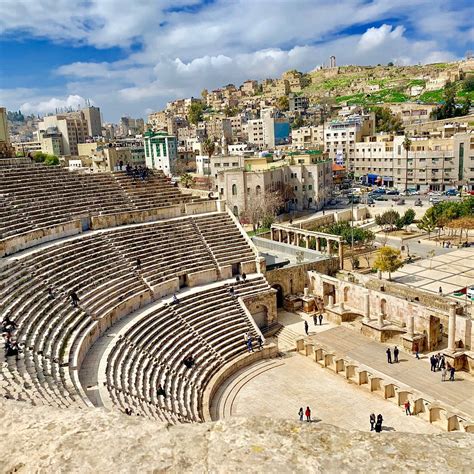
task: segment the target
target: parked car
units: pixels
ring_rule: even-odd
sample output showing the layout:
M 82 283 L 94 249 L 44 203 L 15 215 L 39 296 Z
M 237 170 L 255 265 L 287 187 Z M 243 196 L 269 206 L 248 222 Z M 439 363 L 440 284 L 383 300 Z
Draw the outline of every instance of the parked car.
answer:
M 455 189 L 450 189 L 448 190 L 443 193 L 447 196 L 458 196 L 459 194 L 459 192 Z
M 374 190 L 373 189 L 372 193 L 377 194 L 386 194 L 386 190 L 382 188 L 378 188 Z
M 368 197 L 367 200 L 367 204 L 369 205 L 373 205 L 375 201 L 374 200 L 372 197 Z
M 399 191 L 395 189 L 396 190 L 387 190 L 386 193 L 388 195 L 399 195 Z
M 433 204 L 437 204 L 443 201 L 440 196 L 431 196 L 430 195 L 429 202 Z
M 443 194 L 439 191 L 429 191 L 427 194 L 430 196 L 440 196 Z
M 380 194 L 374 198 L 377 201 L 388 201 L 388 197 L 384 194 Z
M 348 197 L 348 201 L 349 203 L 358 204 L 360 203 L 360 197 L 356 195 L 349 195 Z

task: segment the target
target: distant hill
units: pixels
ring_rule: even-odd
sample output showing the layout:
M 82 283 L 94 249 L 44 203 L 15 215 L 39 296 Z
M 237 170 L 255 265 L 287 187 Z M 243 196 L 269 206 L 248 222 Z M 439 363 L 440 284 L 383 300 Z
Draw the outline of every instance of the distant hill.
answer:
M 369 105 L 387 103 L 398 103 L 412 101 L 430 104 L 439 104 L 442 100 L 444 87 L 448 81 L 455 84 L 458 92 L 456 96 L 460 99 L 470 98 L 474 103 L 474 91 L 464 91 L 463 86 L 463 79 L 466 75 L 474 74 L 474 60 L 451 63 L 440 63 L 427 65 L 409 66 L 347 66 L 314 70 L 308 74 L 311 81 L 299 94 L 307 96 L 314 102 L 327 97 L 333 98 L 338 104 L 357 105 Z

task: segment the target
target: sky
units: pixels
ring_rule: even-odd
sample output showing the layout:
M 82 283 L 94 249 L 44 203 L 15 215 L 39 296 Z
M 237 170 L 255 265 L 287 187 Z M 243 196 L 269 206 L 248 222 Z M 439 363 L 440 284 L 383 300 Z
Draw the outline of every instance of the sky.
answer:
M 474 2 L 470 0 L 270 0 L 1 0 L 2 12 L 0 19 L 0 105 L 25 113 L 46 114 L 64 106 L 81 107 L 86 99 L 100 107 L 105 121 L 118 122 L 121 116 L 142 117 L 165 106 L 168 101 L 184 97 L 198 97 L 203 88 L 212 89 L 230 83 L 240 85 L 244 80 L 276 77 L 286 70 L 295 69 L 306 72 L 329 62 L 330 55 L 335 55 L 338 65 L 352 64 L 367 65 L 392 62 L 402 65 L 460 60 L 467 50 L 474 50 Z

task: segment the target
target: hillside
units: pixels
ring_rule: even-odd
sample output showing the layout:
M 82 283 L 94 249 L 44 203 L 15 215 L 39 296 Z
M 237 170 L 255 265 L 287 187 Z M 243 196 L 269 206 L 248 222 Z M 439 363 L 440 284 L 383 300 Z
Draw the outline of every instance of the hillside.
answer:
M 419 472 L 468 473 L 474 461 L 473 438 L 470 433 L 448 433 L 437 435 L 415 435 L 406 433 L 386 432 L 380 434 L 358 431 L 345 431 L 326 424 L 275 420 L 268 418 L 236 418 L 222 422 L 171 426 L 134 416 L 130 417 L 118 412 L 109 412 L 102 409 L 64 410 L 47 407 L 35 407 L 19 402 L 0 400 L 0 425 L 1 473 L 57 472 L 80 473 L 170 472 L 174 473 L 291 472 L 299 473 L 318 472 L 338 473 L 381 472 Z
M 332 97 L 338 104 L 357 105 L 367 105 L 385 103 L 397 103 L 413 101 L 430 104 L 436 104 L 442 101 L 444 85 L 449 81 L 456 85 L 457 95 L 460 100 L 467 98 L 474 102 L 474 91 L 463 91 L 463 79 L 466 74 L 474 74 L 474 61 L 469 61 L 413 66 L 348 66 L 316 70 L 309 73 L 311 83 L 299 93 L 310 97 L 311 101 L 315 102 L 324 97 Z

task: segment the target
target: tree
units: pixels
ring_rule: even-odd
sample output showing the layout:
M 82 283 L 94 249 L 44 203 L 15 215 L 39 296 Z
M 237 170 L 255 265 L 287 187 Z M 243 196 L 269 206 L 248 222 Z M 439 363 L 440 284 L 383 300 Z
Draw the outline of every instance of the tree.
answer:
M 467 92 L 469 92 L 474 91 L 474 77 L 473 75 L 469 75 L 471 76 L 466 77 L 463 82 L 463 90 Z
M 208 185 L 208 189 L 212 188 L 211 187 L 210 172 L 210 164 L 212 156 L 215 152 L 215 143 L 213 139 L 211 138 L 207 138 L 203 143 L 203 152 L 208 155 L 209 160 L 208 169 L 203 171 L 207 174 Z
M 389 276 L 388 280 L 391 281 L 391 273 L 397 270 L 402 267 L 404 263 L 402 259 L 400 250 L 387 246 L 385 246 L 380 248 L 377 252 L 377 257 L 374 263 L 374 268 L 383 272 L 388 272 Z
M 287 96 L 282 96 L 277 99 L 277 107 L 278 107 L 280 111 L 288 111 L 289 107 L 289 100 Z
M 389 67 L 393 67 L 394 65 L 394 63 L 390 61 L 391 62 L 388 62 L 387 66 Z
M 189 108 L 187 119 L 188 119 L 189 123 L 196 125 L 203 119 L 203 110 L 204 108 L 202 103 L 200 102 L 193 102 Z
M 185 173 L 181 175 L 180 180 L 181 184 L 186 188 L 190 188 L 195 182 L 194 178 L 188 173 Z
M 406 231 L 407 227 L 413 223 L 415 219 L 416 214 L 414 210 L 410 208 L 406 210 L 402 218 L 403 222 L 403 227 L 404 225 Z
M 436 220 L 435 216 L 431 213 L 430 214 L 426 212 L 423 217 L 417 225 L 418 228 L 428 233 L 428 239 L 430 238 L 430 234 L 435 230 L 436 226 Z
M 304 125 L 304 121 L 300 113 L 296 114 L 292 124 L 292 129 L 297 129 L 303 126 Z
M 408 135 L 405 135 L 405 136 L 404 140 L 402 144 L 404 149 L 405 149 L 406 154 L 406 158 L 405 181 L 405 192 L 407 192 L 408 186 L 408 157 L 410 148 L 412 143 Z
M 393 114 L 388 107 L 375 107 L 372 109 L 375 113 L 376 127 L 376 132 L 386 132 L 388 133 L 393 132 L 397 132 L 401 131 L 403 127 L 403 123 L 401 119 L 398 115 Z
M 207 89 L 203 89 L 201 92 L 201 96 L 203 100 L 206 100 L 208 95 L 208 91 Z
M 283 205 L 284 201 L 280 192 L 276 191 L 270 191 L 262 192 L 252 191 L 247 194 L 246 208 L 242 214 L 242 217 L 246 219 L 252 225 L 254 232 L 261 226 L 267 228 L 271 226 L 277 213 Z
M 40 151 L 36 152 L 33 156 L 34 161 L 38 163 L 43 163 L 46 165 L 51 166 L 55 166 L 59 165 L 59 159 L 57 156 L 44 153 Z
M 376 224 L 382 227 L 385 232 L 394 230 L 394 228 L 400 220 L 400 215 L 397 211 L 393 209 L 389 209 L 382 214 L 376 216 L 375 220 Z
M 467 115 L 470 109 L 471 103 L 470 99 L 468 98 L 462 102 L 458 103 L 456 101 L 456 94 L 457 92 L 455 84 L 448 82 L 445 86 L 443 96 L 443 104 L 437 107 L 433 110 L 431 114 L 431 118 L 438 120 L 451 118 L 459 116 Z

